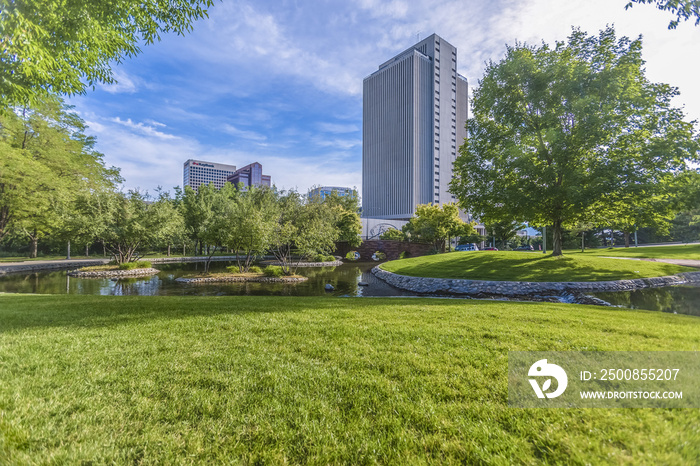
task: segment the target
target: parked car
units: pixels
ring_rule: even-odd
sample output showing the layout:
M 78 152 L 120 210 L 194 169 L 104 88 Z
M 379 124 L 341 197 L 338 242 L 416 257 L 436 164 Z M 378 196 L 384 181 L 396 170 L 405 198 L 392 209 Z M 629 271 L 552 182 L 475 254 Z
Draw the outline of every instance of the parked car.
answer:
M 455 247 L 455 251 L 477 251 L 479 250 L 477 246 L 473 244 L 460 244 Z
M 486 247 L 482 250 L 487 251 L 498 251 L 498 248 L 492 247 Z
M 515 249 L 517 251 L 533 251 L 534 249 L 535 248 L 531 245 L 522 245 L 524 246 L 520 246 Z

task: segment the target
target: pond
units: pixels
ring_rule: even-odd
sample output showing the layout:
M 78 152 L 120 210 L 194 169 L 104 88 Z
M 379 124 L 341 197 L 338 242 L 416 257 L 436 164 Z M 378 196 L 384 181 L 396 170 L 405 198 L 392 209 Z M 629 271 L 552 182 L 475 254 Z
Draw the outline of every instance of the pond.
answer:
M 362 263 L 346 264 L 336 267 L 310 268 L 299 268 L 298 273 L 310 278 L 306 282 L 291 284 L 269 283 L 251 283 L 186 284 L 175 282 L 176 278 L 203 269 L 203 263 L 175 263 L 156 265 L 161 272 L 153 277 L 118 279 L 85 279 L 68 277 L 65 271 L 19 273 L 0 276 L 0 292 L 15 293 L 116 295 L 263 295 L 286 296 L 335 296 L 368 297 L 416 296 L 416 294 L 393 287 L 371 275 L 371 269 L 377 263 Z M 651 288 L 625 292 L 596 293 L 591 294 L 613 305 L 622 307 L 700 316 L 700 286 L 674 286 L 661 288 Z M 211 267 L 212 272 L 222 272 L 231 262 L 212 262 Z M 335 290 L 325 291 L 325 284 L 332 284 Z M 359 286 L 359 282 L 366 282 L 370 286 Z
M 377 263 L 366 263 L 346 264 L 335 267 L 313 267 L 299 268 L 297 273 L 309 277 L 308 281 L 293 284 L 244 282 L 205 284 L 185 284 L 174 281 L 177 278 L 203 269 L 203 263 L 175 263 L 154 265 L 162 272 L 151 277 L 116 279 L 109 278 L 95 279 L 69 277 L 65 271 L 58 271 L 8 274 L 0 277 L 0 292 L 15 293 L 108 295 L 200 295 L 204 296 L 231 295 L 320 296 L 416 296 L 413 293 L 395 288 L 376 278 L 370 271 Z M 225 272 L 226 267 L 234 263 L 221 261 L 211 263 L 210 271 L 215 272 Z M 335 289 L 331 291 L 325 291 L 325 284 L 331 284 Z M 366 282 L 370 286 L 359 286 L 358 282 Z

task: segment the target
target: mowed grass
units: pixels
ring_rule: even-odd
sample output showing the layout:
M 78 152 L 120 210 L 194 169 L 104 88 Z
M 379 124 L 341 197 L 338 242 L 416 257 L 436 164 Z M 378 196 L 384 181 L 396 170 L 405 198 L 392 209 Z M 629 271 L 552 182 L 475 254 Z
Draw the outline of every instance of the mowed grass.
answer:
M 628 257 L 639 258 L 674 259 L 689 259 L 700 260 L 700 244 L 692 244 L 688 245 L 659 246 L 620 248 L 588 249 L 582 254 L 580 250 L 567 250 L 564 254 L 578 254 L 594 256 Z
M 700 456 L 700 415 L 696 409 L 520 409 L 507 407 L 507 363 L 509 350 L 607 351 L 614 350 L 700 350 L 700 320 L 696 317 L 571 305 L 428 299 L 374 299 L 243 297 L 121 297 L 0 295 L 0 462 L 4 464 L 217 464 L 221 463 L 470 464 L 693 464 Z
M 471 252 L 456 252 L 391 261 L 381 265 L 382 269 L 402 275 L 424 277 L 504 281 L 563 282 L 582 281 L 596 281 L 617 280 L 670 275 L 682 272 L 697 271 L 697 269 L 669 264 L 643 261 L 630 261 L 593 256 L 583 254 L 555 257 L 534 252 L 516 252 L 475 251 Z

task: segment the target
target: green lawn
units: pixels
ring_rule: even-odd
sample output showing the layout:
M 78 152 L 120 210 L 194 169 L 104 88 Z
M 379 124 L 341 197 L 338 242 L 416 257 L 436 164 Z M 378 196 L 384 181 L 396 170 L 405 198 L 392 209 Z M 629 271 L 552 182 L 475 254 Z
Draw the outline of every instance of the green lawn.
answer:
M 601 256 L 628 257 L 642 258 L 673 259 L 689 259 L 700 260 L 700 244 L 693 244 L 689 245 L 659 246 L 620 248 L 588 249 L 582 254 L 580 250 L 567 250 L 564 254 L 579 254 Z
M 700 414 L 695 409 L 520 409 L 507 407 L 507 355 L 513 350 L 700 350 L 700 320 L 696 317 L 571 305 L 427 299 L 371 299 L 248 297 L 115 297 L 29 295 L 0 295 L 0 464 L 199 464 L 204 463 L 495 464 L 692 464 L 700 457 Z
M 534 252 L 516 252 L 474 251 L 472 252 L 456 252 L 391 261 L 380 265 L 385 270 L 403 275 L 424 277 L 506 281 L 537 281 L 542 282 L 595 281 L 616 280 L 671 275 L 686 271 L 698 271 L 696 269 L 661 263 L 641 261 L 630 261 L 593 256 L 569 254 L 562 257 L 555 257 Z

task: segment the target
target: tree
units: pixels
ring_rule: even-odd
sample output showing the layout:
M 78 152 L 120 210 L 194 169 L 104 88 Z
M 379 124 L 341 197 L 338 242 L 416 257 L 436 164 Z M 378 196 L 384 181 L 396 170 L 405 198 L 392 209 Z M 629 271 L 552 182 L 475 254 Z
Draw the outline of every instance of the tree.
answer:
M 293 190 L 281 195 L 278 199 L 278 209 L 271 250 L 280 263 L 285 274 L 292 274 L 303 260 L 317 253 L 330 254 L 333 250 L 339 234 L 332 208 L 328 204 L 310 201 L 306 203 L 303 197 Z
M 380 235 L 380 239 L 383 240 L 402 241 L 406 241 L 406 234 L 402 231 L 395 228 L 389 228 Z
M 362 225 L 359 213 L 359 197 L 356 190 L 353 190 L 351 194 L 342 196 L 338 192 L 333 191 L 322 200 L 318 198 L 310 199 L 311 202 L 321 202 L 327 205 L 332 209 L 335 219 L 335 225 L 339 232 L 338 241 L 342 241 L 346 242 L 352 247 L 358 247 L 361 243 Z
M 94 150 L 95 139 L 84 134 L 86 126 L 83 120 L 58 98 L 48 98 L 33 106 L 0 113 L 0 196 L 0 239 L 12 228 L 25 234 L 31 241 L 30 256 L 36 257 L 38 240 L 50 234 L 59 232 L 63 221 L 61 214 L 67 211 L 78 196 L 96 191 L 113 189 L 119 179 L 118 169 L 105 167 L 100 153 Z
M 213 204 L 217 191 L 213 184 L 201 185 L 196 191 L 189 186 L 185 186 L 179 206 L 184 222 L 186 232 L 195 243 L 195 256 L 197 245 L 199 245 L 200 251 L 200 256 L 203 252 L 204 238 L 206 226 L 210 224 L 213 214 Z
M 466 223 L 460 219 L 457 205 L 450 203 L 442 206 L 429 204 L 417 205 L 415 214 L 402 229 L 405 234 L 411 233 L 411 239 L 425 242 L 432 243 L 436 249 L 444 251 L 445 247 L 445 243 L 449 238 L 463 235 L 467 236 L 474 233 L 473 225 Z
M 224 212 L 217 215 L 224 223 L 223 245 L 236 251 L 239 273 L 247 272 L 255 259 L 265 253 L 270 248 L 277 223 L 277 213 L 278 207 L 275 193 L 267 187 L 258 188 L 252 187 L 244 191 L 235 190 L 232 185 L 228 184 L 222 189 L 223 198 L 227 201 Z M 225 194 L 230 190 L 235 195 L 230 197 Z
M 625 9 L 631 8 L 635 3 L 640 4 L 655 4 L 659 10 L 669 11 L 676 15 L 676 20 L 672 20 L 669 24 L 668 29 L 675 29 L 681 20 L 688 20 L 694 17 L 696 18 L 695 23 L 696 26 L 700 24 L 700 1 L 696 0 L 630 0 L 625 7 Z
M 155 241 L 162 234 L 162 230 L 168 226 L 170 212 L 157 203 L 149 204 L 146 200 L 145 196 L 137 191 L 130 191 L 126 194 L 122 193 L 115 193 L 111 204 L 113 208 L 105 233 L 105 245 L 118 264 L 138 260 L 140 248 Z
M 527 225 L 510 220 L 504 220 L 491 223 L 484 223 L 487 235 L 493 235 L 500 243 L 502 249 L 507 249 L 510 241 L 516 238 L 518 231 L 524 229 Z
M 673 180 L 688 170 L 687 162 L 698 159 L 698 136 L 693 124 L 683 121 L 682 111 L 671 106 L 671 100 L 679 91 L 667 85 L 650 83 L 644 76 L 641 40 L 617 39 L 613 28 L 606 28 L 595 38 L 575 28 L 567 43 L 559 42 L 552 48 L 545 44 L 535 47 L 518 44 L 507 48 L 506 57 L 499 63 L 489 63 L 472 102 L 472 117 L 467 124 L 469 137 L 460 149 L 451 189 L 460 200 L 460 206 L 488 222 L 511 220 L 526 222 L 532 226 L 551 226 L 553 233 L 553 255 L 562 255 L 562 229 L 580 222 L 593 221 L 596 211 L 612 203 L 635 203 L 639 198 L 628 194 L 641 186 L 651 198 L 672 191 Z
M 160 39 L 161 33 L 173 32 L 183 34 L 191 30 L 193 22 L 208 15 L 204 8 L 213 5 L 213 0 L 112 0 L 108 2 L 86 2 L 82 0 L 3 0 L 0 12 L 1 33 L 0 38 L 0 104 L 4 106 L 34 104 L 40 99 L 52 93 L 61 94 L 85 93 L 86 85 L 93 86 L 97 83 L 114 83 L 111 65 L 141 52 L 138 43 L 150 44 Z

